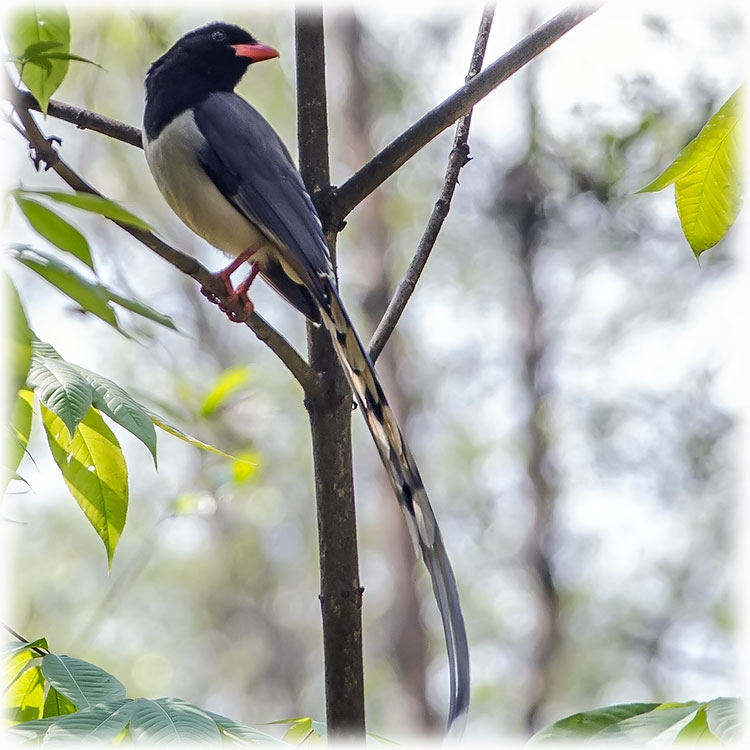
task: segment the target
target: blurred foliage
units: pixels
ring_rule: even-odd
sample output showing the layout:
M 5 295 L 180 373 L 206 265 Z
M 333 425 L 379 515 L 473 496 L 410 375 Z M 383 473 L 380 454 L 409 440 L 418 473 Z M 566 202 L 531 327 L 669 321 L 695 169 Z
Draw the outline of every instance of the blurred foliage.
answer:
M 414 404 L 408 431 L 450 542 L 472 644 L 474 691 L 469 737 L 523 734 L 536 640 L 546 613 L 525 551 L 532 519 L 526 464 L 529 406 L 519 372 L 529 310 L 520 291 L 519 220 L 531 206 L 540 235 L 533 277 L 544 302 L 541 327 L 544 343 L 542 408 L 533 416 L 549 433 L 557 497 L 546 539 L 560 604 L 559 627 L 542 714 L 545 723 L 590 706 L 738 692 L 731 559 L 737 486 L 732 454 L 737 393 L 725 371 L 728 344 L 718 302 L 733 291 L 732 230 L 699 270 L 686 262 L 668 203 L 631 194 L 696 133 L 735 83 L 742 25 L 729 9 L 713 15 L 698 39 L 655 12 L 642 20 L 653 58 L 616 57 L 604 93 L 587 77 L 603 66 L 574 61 L 576 75 L 563 76 L 574 49 L 564 40 L 538 62 L 535 94 L 521 73 L 476 109 L 470 163 L 430 265 L 402 324 L 398 376 Z M 120 384 L 156 425 L 158 410 L 172 434 L 194 433 L 259 470 L 169 439 L 160 442 L 158 476 L 146 451 L 130 449 L 141 436 L 113 426 L 129 467 L 128 524 L 107 577 L 98 541 L 71 510 L 24 406 L 13 423 L 20 445 L 31 455 L 16 466 L 32 489 L 16 480 L 4 502 L 10 566 L 12 619 L 24 633 L 53 632 L 55 642 L 118 675 L 130 695 L 180 694 L 228 733 L 230 723 L 207 709 L 254 723 L 278 716 L 323 716 L 315 522 L 309 442 L 300 389 L 268 351 L 203 302 L 192 284 L 106 221 L 30 190 L 59 188 L 52 175 L 37 176 L 20 146 L 8 156 L 26 190 L 5 231 L 97 286 L 130 338 L 115 336 L 73 296 L 51 295 L 44 273 L 12 273 L 26 311 L 18 335 L 18 369 L 28 370 L 29 327 L 79 369 Z M 368 33 L 366 62 L 378 84 L 373 142 L 382 146 L 462 81 L 478 16 L 445 8 L 427 19 L 377 7 L 361 11 Z M 217 9 L 173 8 L 157 13 L 72 9 L 72 49 L 104 66 L 72 66 L 55 96 L 128 122 L 141 120 L 145 68 L 183 31 L 215 18 Z M 383 622 L 393 617 L 383 549 L 382 504 L 371 478 L 380 470 L 362 426 L 355 421 L 369 725 L 395 738 L 401 693 Z M 214 267 L 221 262 L 166 210 L 137 150 L 55 120 L 66 160 L 120 205 Z M 388 274 L 395 281 L 407 264 L 438 189 L 450 141 L 445 133 L 380 189 L 394 246 L 387 248 Z M 282 52 L 279 65 L 249 72 L 239 89 L 294 144 L 294 54 L 291 10 L 275 13 L 224 13 Z M 334 23 L 327 37 L 332 173 L 339 183 L 355 168 L 338 116 L 347 93 L 335 61 L 340 51 Z M 343 294 L 354 312 L 369 268 L 359 264 L 357 211 L 338 242 Z M 301 321 L 272 293 L 260 288 L 253 300 L 297 347 L 305 345 Z M 427 674 L 431 700 L 440 711 L 446 677 L 436 612 L 424 608 L 434 653 Z M 28 716 L 63 704 L 30 666 L 18 708 Z M 494 32 L 498 54 L 525 33 L 525 16 L 516 8 Z M 117 302 L 113 295 L 148 302 L 185 335 Z M 685 76 L 669 80 L 665 60 L 677 57 Z M 91 265 L 76 232 L 86 238 Z

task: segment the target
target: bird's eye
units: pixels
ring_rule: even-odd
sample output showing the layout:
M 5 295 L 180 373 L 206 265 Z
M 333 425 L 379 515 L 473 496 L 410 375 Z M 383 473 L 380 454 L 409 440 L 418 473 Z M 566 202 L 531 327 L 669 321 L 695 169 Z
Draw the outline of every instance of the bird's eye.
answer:
M 218 30 L 213 32 L 211 36 L 214 41 L 221 42 L 226 41 L 226 35 L 224 31 Z

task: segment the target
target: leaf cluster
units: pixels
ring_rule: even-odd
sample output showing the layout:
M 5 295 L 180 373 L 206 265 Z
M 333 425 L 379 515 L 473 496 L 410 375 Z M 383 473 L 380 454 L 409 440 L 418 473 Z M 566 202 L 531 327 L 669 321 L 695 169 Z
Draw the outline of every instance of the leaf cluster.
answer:
M 5 646 L 4 657 L 6 673 L 4 701 L 9 726 L 5 731 L 21 745 L 95 744 L 99 745 L 129 742 L 138 745 L 216 745 L 223 741 L 243 745 L 270 744 L 281 745 L 285 743 L 266 733 L 176 698 L 127 698 L 124 685 L 105 670 L 84 660 L 50 652 L 45 638 L 30 642 L 11 642 Z

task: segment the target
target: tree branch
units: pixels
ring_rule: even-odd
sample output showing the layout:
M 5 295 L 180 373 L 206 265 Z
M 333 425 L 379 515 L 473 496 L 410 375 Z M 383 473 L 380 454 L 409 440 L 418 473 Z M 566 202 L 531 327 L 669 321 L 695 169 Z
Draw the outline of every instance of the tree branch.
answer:
M 470 109 L 459 121 L 439 198 L 434 205 L 432 212 L 413 258 L 404 277 L 398 287 L 374 333 L 368 347 L 368 351 L 373 361 L 377 359 L 394 330 L 414 290 L 434 246 L 443 224 L 449 212 L 461 169 L 470 159 L 468 141 L 472 110 Z M 469 68 L 466 78 L 467 83 L 478 74 L 481 69 L 494 15 L 494 5 L 485 8 L 481 19 Z
M 89 110 L 79 108 L 57 100 L 52 99 L 49 101 L 47 114 L 56 118 L 76 125 L 79 129 L 90 130 L 94 131 L 139 148 L 143 149 L 141 131 L 138 127 L 130 125 Z M 40 105 L 29 91 L 17 90 L 16 100 L 19 106 L 32 110 L 41 111 Z
M 1 624 L 5 630 L 17 640 L 23 643 L 30 644 L 31 642 L 5 623 Z M 41 647 L 34 646 L 30 648 L 39 656 L 43 657 L 50 653 L 50 651 Z
M 43 162 L 47 168 L 51 168 L 75 191 L 100 195 L 98 191 L 62 160 L 50 141 L 43 134 L 25 104 L 26 100 L 18 89 L 9 82 L 11 102 L 23 126 L 30 148 L 34 150 L 37 162 Z M 207 269 L 194 258 L 170 246 L 148 231 L 114 221 L 117 225 L 165 260 L 200 283 L 206 289 L 239 314 L 243 313 L 243 307 L 239 303 L 232 307 L 229 303 L 224 285 Z M 306 393 L 318 386 L 318 376 L 286 339 L 261 316 L 253 312 L 245 324 L 253 330 L 257 337 L 271 349 L 290 371 Z
M 588 5 L 574 6 L 560 13 L 531 33 L 470 81 L 426 114 L 394 140 L 336 190 L 330 201 L 329 210 L 334 221 L 340 225 L 351 210 L 436 136 L 451 125 L 500 84 L 599 8 L 602 2 Z
M 313 449 L 321 582 L 320 597 L 323 633 L 326 709 L 329 738 L 332 742 L 343 740 L 365 743 L 365 726 L 361 607 L 363 591 L 360 587 L 352 460 L 351 415 L 352 394 L 326 328 L 308 325 L 309 362 L 321 380 L 321 387 L 307 394 L 306 403 L 309 412 Z M 295 13 L 298 131 L 300 172 L 320 213 L 319 198 L 330 194 L 330 186 L 324 42 L 322 10 L 296 9 Z M 322 211 L 321 215 L 331 254 L 335 258 L 336 226 L 331 227 Z

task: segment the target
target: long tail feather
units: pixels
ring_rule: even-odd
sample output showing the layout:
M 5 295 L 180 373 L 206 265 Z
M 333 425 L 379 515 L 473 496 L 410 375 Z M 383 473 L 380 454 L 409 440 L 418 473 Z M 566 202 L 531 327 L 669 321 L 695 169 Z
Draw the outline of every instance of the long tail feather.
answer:
M 322 309 L 324 322 L 330 333 L 336 350 L 369 428 L 403 511 L 415 550 L 420 550 L 431 579 L 444 630 L 450 670 L 450 704 L 448 728 L 454 735 L 462 732 L 470 700 L 470 669 L 467 637 L 455 578 L 434 513 L 425 490 L 416 464 L 388 403 L 372 363 L 364 348 L 334 287 L 325 279 L 328 305 Z

